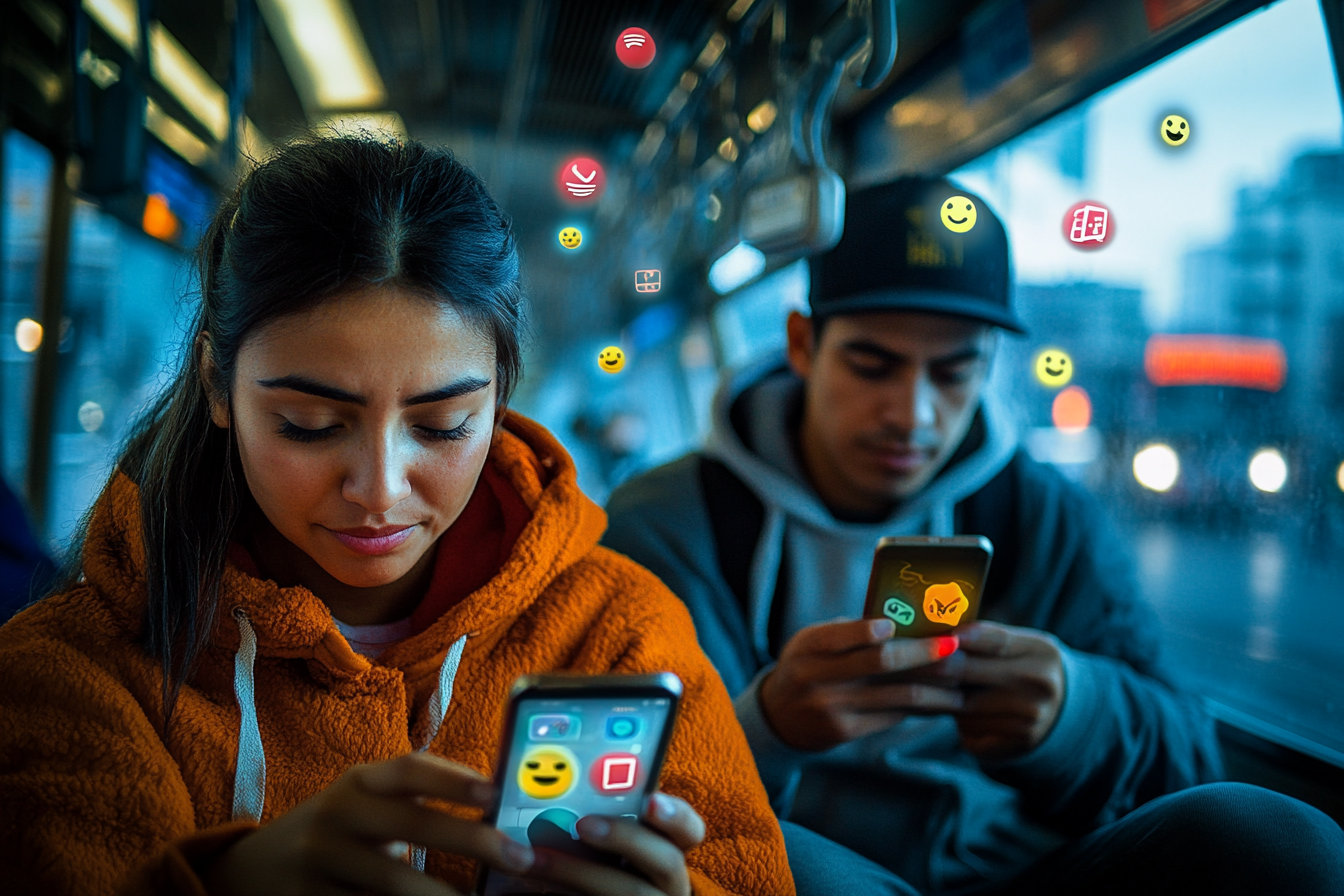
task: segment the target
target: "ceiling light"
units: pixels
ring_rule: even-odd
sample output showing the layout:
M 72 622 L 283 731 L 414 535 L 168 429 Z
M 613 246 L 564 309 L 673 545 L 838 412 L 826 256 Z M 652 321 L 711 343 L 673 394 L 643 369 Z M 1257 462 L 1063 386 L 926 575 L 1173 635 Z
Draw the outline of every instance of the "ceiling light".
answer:
M 383 106 L 386 102 L 385 89 L 348 0 L 259 0 L 258 5 L 285 61 L 286 67 L 310 109 L 365 109 Z
M 1145 447 L 1136 454 L 1133 460 L 1133 473 L 1137 481 L 1144 487 L 1157 492 L 1166 492 L 1174 485 L 1179 475 L 1179 461 L 1176 452 L 1167 445 L 1159 443 Z
M 138 14 L 137 0 L 83 0 L 82 7 L 114 40 L 133 56 L 138 55 L 139 39 Z
M 724 295 L 753 280 L 763 272 L 766 266 L 766 258 L 762 252 L 749 244 L 741 241 L 718 259 L 711 265 L 708 277 L 711 286 L 719 295 Z
M 774 102 L 766 98 L 748 113 L 746 120 L 748 125 L 753 132 L 760 134 L 768 130 L 776 119 L 778 110 Z
M 737 0 L 727 11 L 726 17 L 729 22 L 736 22 L 740 20 L 752 6 L 756 0 Z
M 192 164 L 199 167 L 205 165 L 210 159 L 210 148 L 186 127 L 170 116 L 155 101 L 147 99 L 145 108 L 144 121 L 146 129 L 171 149 Z
M 155 76 L 188 111 L 208 128 L 219 142 L 227 138 L 229 127 L 227 94 L 210 77 L 159 21 L 150 24 L 149 35 L 151 67 Z
M 1259 490 L 1268 493 L 1275 493 L 1281 490 L 1286 482 L 1288 471 L 1286 462 L 1282 454 L 1275 449 L 1267 448 L 1256 452 L 1249 465 L 1248 474 L 1252 485 Z
M 720 156 L 727 161 L 732 162 L 736 161 L 739 153 L 736 143 L 732 137 L 727 137 L 717 146 L 717 151 Z
M 29 318 L 23 318 L 17 323 L 15 331 L 15 338 L 18 348 L 25 353 L 31 353 L 37 350 L 41 343 L 43 334 L 43 328 L 41 324 Z
M 706 71 L 717 62 L 727 45 L 727 38 L 720 32 L 715 32 L 711 37 L 697 58 L 694 66 L 701 71 Z

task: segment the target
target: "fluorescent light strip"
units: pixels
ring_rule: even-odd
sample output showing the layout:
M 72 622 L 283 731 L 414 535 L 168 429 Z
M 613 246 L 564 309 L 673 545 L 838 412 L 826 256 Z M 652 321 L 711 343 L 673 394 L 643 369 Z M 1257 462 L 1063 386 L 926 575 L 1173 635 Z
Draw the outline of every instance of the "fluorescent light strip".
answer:
M 146 129 L 170 148 L 189 162 L 199 167 L 204 165 L 210 160 L 211 152 L 209 147 L 182 124 L 170 116 L 153 100 L 147 100 L 144 119 Z
M 136 0 L 83 0 L 82 7 L 108 34 L 133 56 L 138 55 L 139 42 L 138 11 Z
M 208 128 L 218 141 L 222 141 L 228 136 L 228 107 L 227 94 L 210 77 L 159 21 L 150 23 L 149 35 L 151 67 L 155 76 L 184 107 Z
M 385 89 L 351 8 L 347 0 L 259 0 L 259 7 L 283 57 L 290 75 L 305 97 L 310 110 L 375 109 L 386 104 Z

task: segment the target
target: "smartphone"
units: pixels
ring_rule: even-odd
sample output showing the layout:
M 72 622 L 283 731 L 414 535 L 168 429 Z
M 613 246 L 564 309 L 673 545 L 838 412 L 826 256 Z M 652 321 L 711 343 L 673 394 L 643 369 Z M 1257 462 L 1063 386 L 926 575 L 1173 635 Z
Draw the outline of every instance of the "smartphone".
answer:
M 980 608 L 981 596 L 993 554 L 993 545 L 985 536 L 967 535 L 950 537 L 928 536 L 886 537 L 879 540 L 875 552 L 865 605 L 864 618 L 889 618 L 895 625 L 895 636 L 916 638 L 944 634 L 956 626 L 976 620 Z
M 518 680 L 511 691 L 495 780 L 499 795 L 484 820 L 519 843 L 561 851 L 619 867 L 619 857 L 593 849 L 578 839 L 575 825 L 584 815 L 601 814 L 643 820 L 649 796 L 655 791 L 682 692 L 681 680 L 671 672 L 648 675 L 583 676 L 579 675 L 526 676 Z M 509 896 L 513 894 L 572 893 L 563 889 L 482 867 L 475 889 L 478 896 Z

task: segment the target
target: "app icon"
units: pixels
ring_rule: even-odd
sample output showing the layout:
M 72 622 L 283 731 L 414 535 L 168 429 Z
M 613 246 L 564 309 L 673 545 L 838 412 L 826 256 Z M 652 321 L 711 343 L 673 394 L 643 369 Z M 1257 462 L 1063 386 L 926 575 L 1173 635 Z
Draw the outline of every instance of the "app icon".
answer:
M 563 796 L 571 790 L 579 774 L 579 763 L 574 754 L 565 747 L 555 745 L 533 746 L 527 750 L 519 767 L 517 781 L 520 791 L 528 797 L 535 799 L 553 799 Z
M 651 35 L 642 28 L 630 27 L 621 32 L 616 41 L 615 48 L 618 59 L 628 68 L 641 69 L 650 65 L 656 54 L 656 45 Z
M 947 229 L 956 233 L 966 233 L 974 227 L 977 219 L 977 211 L 973 201 L 964 196 L 957 195 L 948 198 L 940 207 L 940 219 Z
M 625 360 L 623 351 L 617 346 L 608 346 L 599 353 L 598 363 L 600 369 L 608 373 L 618 373 L 624 368 Z
M 564 852 L 570 851 L 574 841 L 578 840 L 576 825 L 580 816 L 571 810 L 559 807 L 551 807 L 537 813 L 528 824 L 526 830 L 529 844 L 535 847 L 545 847 Z
M 639 761 L 637 756 L 627 753 L 613 753 L 602 756 L 595 762 L 590 770 L 590 780 L 594 788 L 603 794 L 618 794 L 633 790 L 636 786 L 639 774 Z
M 1183 145 L 1190 135 L 1190 128 L 1189 123 L 1183 116 L 1171 114 L 1165 117 L 1159 127 L 1160 135 L 1165 143 L 1173 147 Z
M 590 202 L 599 197 L 605 186 L 605 176 L 602 168 L 595 160 L 584 157 L 575 157 L 565 162 L 557 174 L 557 186 L 563 196 L 571 201 Z
M 661 286 L 660 279 L 661 275 L 659 270 L 637 270 L 635 273 L 635 287 L 637 292 L 644 293 L 654 293 L 659 291 Z
M 914 622 L 916 614 L 913 607 L 896 597 L 889 597 L 885 602 L 883 608 L 883 614 L 899 625 L 910 625 Z
M 1035 375 L 1041 384 L 1049 388 L 1058 388 L 1068 383 L 1073 373 L 1073 364 L 1069 355 L 1061 350 L 1051 347 L 1043 350 L 1037 355 L 1034 364 Z
M 529 720 L 529 740 L 575 740 L 580 736 L 581 720 L 577 715 L 563 714 L 532 715 Z
M 642 727 L 641 718 L 630 716 L 618 715 L 609 717 L 606 721 L 606 739 L 611 740 L 629 740 L 638 736 Z
M 560 244 L 566 248 L 571 250 L 577 248 L 582 242 L 582 233 L 577 228 L 571 227 L 566 227 L 560 231 L 558 236 Z
M 1102 205 L 1093 201 L 1084 201 L 1074 205 L 1066 213 L 1063 223 L 1065 235 L 1077 248 L 1094 249 L 1100 248 L 1108 242 L 1114 231 L 1114 225 L 1109 209 Z
M 962 615 L 969 607 L 969 603 L 958 582 L 930 585 L 925 592 L 924 609 L 926 617 L 933 622 L 956 626 Z

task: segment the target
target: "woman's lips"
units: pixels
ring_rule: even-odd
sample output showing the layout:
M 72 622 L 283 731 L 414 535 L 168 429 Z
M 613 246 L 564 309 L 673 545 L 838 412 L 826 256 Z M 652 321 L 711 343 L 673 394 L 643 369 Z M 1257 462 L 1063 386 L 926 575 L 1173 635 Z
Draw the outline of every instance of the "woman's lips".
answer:
M 413 534 L 416 524 L 405 527 L 388 527 L 380 529 L 373 529 L 366 527 L 343 530 L 329 530 L 345 546 L 358 553 L 366 555 L 379 555 L 391 552 L 397 548 Z

